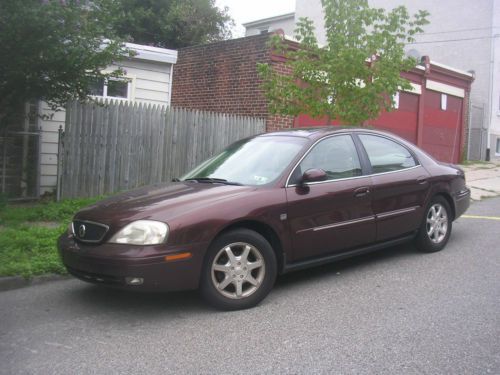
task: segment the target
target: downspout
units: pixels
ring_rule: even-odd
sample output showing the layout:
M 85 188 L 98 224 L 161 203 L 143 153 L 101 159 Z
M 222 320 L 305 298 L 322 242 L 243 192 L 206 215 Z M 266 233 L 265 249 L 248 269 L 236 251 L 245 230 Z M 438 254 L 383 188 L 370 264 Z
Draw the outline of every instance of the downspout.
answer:
M 472 126 L 471 128 L 472 122 L 472 107 L 470 95 L 470 89 L 467 93 L 467 97 L 468 101 L 467 105 L 468 111 L 468 122 L 467 127 L 468 131 L 467 138 L 467 155 L 466 159 L 470 161 L 470 156 L 471 138 L 471 134 Z
M 495 45 L 496 47 L 495 39 L 500 36 L 500 34 L 493 34 L 494 29 L 492 25 L 491 47 L 490 72 L 490 88 L 489 109 L 488 124 L 486 157 L 486 161 L 490 161 L 491 157 L 490 158 L 491 134 L 491 125 L 494 119 L 494 97 L 493 93 L 494 85 L 495 73 L 494 75 L 495 67 Z
M 425 94 L 427 90 L 426 85 L 427 77 L 430 72 L 430 60 L 429 56 L 422 56 L 421 62 L 424 66 L 425 70 L 422 76 L 421 83 L 421 93 L 419 97 L 418 109 L 417 124 L 417 146 L 422 148 L 423 144 L 424 118 Z
M 169 88 L 168 107 L 171 107 L 172 93 L 173 74 L 173 72 L 174 64 L 171 63 L 170 66 L 170 73 L 169 84 Z

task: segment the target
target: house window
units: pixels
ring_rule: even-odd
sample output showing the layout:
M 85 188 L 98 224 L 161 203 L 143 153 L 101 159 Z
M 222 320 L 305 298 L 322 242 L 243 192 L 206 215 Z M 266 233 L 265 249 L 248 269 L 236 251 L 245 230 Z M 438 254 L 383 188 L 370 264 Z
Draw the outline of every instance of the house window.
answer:
M 496 155 L 500 155 L 500 138 L 497 138 L 496 141 Z
M 445 94 L 441 94 L 441 110 L 446 111 L 447 107 L 447 95 Z
M 120 80 L 108 80 L 107 89 L 107 96 L 110 97 L 124 98 L 128 98 L 128 82 Z
M 266 28 L 261 28 L 259 29 L 260 33 L 261 34 L 265 34 L 269 32 L 269 27 L 264 27 Z
M 129 84 L 131 83 L 125 80 L 115 79 L 108 79 L 100 78 L 95 80 L 93 84 L 91 85 L 90 94 L 95 96 L 99 96 L 108 98 L 129 99 Z

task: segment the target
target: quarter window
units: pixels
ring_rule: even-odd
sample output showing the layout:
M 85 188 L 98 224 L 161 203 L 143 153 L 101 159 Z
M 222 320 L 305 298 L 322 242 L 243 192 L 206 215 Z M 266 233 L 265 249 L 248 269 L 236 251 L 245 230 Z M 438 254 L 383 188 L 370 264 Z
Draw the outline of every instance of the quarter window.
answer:
M 350 135 L 341 135 L 328 138 L 319 142 L 301 162 L 294 172 L 291 181 L 292 185 L 298 183 L 303 173 L 309 169 L 323 169 L 326 173 L 329 180 L 333 180 L 358 176 L 362 175 L 361 167 L 355 145 Z
M 363 134 L 359 136 L 364 146 L 369 158 L 372 168 L 373 173 L 382 173 L 400 170 L 412 167 L 417 165 L 411 153 L 403 146 L 393 141 L 383 137 Z

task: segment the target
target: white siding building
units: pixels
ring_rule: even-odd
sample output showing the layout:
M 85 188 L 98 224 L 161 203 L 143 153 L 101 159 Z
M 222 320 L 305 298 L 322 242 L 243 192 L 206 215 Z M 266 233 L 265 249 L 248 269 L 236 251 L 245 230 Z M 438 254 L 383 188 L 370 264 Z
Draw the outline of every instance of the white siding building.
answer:
M 105 70 L 112 71 L 119 67 L 123 69 L 125 73 L 124 80 L 104 82 L 97 82 L 93 92 L 97 97 L 170 106 L 173 65 L 177 62 L 177 51 L 128 43 L 127 47 L 137 53 L 134 57 L 119 62 Z M 56 188 L 57 180 L 58 130 L 61 125 L 64 130 L 65 120 L 65 110 L 52 112 L 45 102 L 40 102 L 38 108 L 40 117 L 39 126 L 41 131 L 39 177 L 39 193 L 51 192 Z
M 245 36 L 249 36 L 256 35 L 263 33 L 270 32 L 277 29 L 282 29 L 286 35 L 293 36 L 295 28 L 295 13 L 290 13 L 281 15 L 264 19 L 262 19 L 242 24 L 246 28 Z

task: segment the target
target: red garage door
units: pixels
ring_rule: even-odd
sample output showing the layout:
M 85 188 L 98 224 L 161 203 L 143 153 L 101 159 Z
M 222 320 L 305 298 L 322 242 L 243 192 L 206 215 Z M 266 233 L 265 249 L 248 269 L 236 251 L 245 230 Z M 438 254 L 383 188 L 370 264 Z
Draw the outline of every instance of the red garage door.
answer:
M 415 144 L 417 143 L 417 127 L 418 115 L 419 95 L 412 94 L 407 92 L 399 92 L 399 108 L 391 112 L 384 112 L 375 120 L 369 121 L 369 124 L 380 130 L 385 130 L 393 133 Z
M 422 148 L 441 161 L 455 163 L 459 163 L 461 139 L 463 98 L 461 98 L 428 90 L 425 95 L 425 104 L 423 133 L 422 140 Z M 444 105 L 442 108 L 442 100 L 444 100 Z

